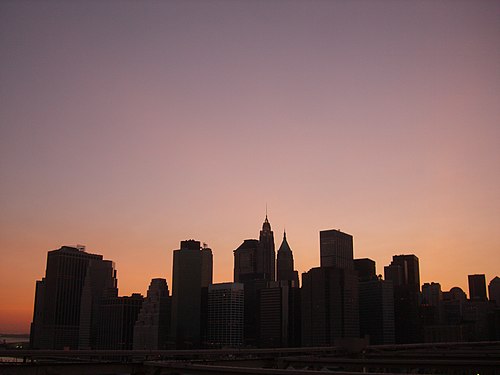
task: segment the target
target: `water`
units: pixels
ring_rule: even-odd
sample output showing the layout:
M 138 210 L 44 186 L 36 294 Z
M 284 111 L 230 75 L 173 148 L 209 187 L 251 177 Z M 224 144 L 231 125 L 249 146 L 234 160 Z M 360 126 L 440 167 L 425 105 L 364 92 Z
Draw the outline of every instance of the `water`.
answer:
M 29 334 L 0 334 L 0 349 L 13 349 L 21 347 L 27 347 L 29 342 Z M 4 357 L 0 357 L 0 362 L 22 362 L 23 358 Z

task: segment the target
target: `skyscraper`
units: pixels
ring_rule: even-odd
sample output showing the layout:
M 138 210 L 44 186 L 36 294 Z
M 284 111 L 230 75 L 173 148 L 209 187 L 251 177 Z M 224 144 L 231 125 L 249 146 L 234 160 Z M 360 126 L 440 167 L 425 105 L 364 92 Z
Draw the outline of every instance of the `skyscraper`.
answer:
M 391 281 L 379 279 L 370 279 L 359 282 L 359 304 L 360 330 L 361 336 L 369 335 L 371 345 L 388 344 L 394 344 L 395 340 L 394 300 L 393 291 L 393 286 Z
M 206 288 L 212 283 L 213 279 L 213 256 L 212 251 L 204 242 L 201 251 L 202 260 L 201 281 L 201 285 Z
M 334 267 L 342 269 L 353 269 L 353 237 L 350 235 L 339 230 L 325 230 L 320 232 L 320 267 Z
M 484 274 L 475 274 L 473 275 L 468 275 L 469 293 L 469 297 L 471 301 L 487 301 L 486 290 L 486 279 Z
M 488 286 L 489 297 L 491 301 L 493 301 L 496 303 L 497 307 L 500 307 L 500 278 L 497 276 L 491 280 Z
M 276 255 L 275 250 L 274 235 L 270 224 L 266 215 L 259 238 L 259 248 L 257 254 L 257 273 L 262 274 L 264 279 L 267 280 L 272 281 L 276 280 L 275 271 L 275 263 Z
M 267 286 L 270 281 L 274 281 L 276 277 L 275 267 L 276 263 L 276 257 L 273 231 L 266 215 L 262 228 L 260 232 L 259 240 L 253 239 L 246 239 L 234 252 L 234 282 L 243 282 L 245 291 L 244 298 L 245 313 L 244 316 L 244 329 L 245 345 L 258 346 L 258 337 L 260 320 L 259 315 L 260 311 L 259 306 L 259 290 Z
M 368 258 L 354 259 L 354 267 L 358 277 L 359 283 L 359 305 L 360 333 L 362 337 L 368 336 L 371 344 L 393 344 L 395 340 L 394 313 L 394 306 L 393 285 L 391 281 L 383 280 L 376 275 L 376 262 Z
M 138 293 L 134 293 L 130 296 L 110 297 L 104 299 L 100 307 L 100 321 L 97 340 L 97 349 L 120 350 L 131 350 L 133 347 L 134 327 L 143 302 L 143 296 Z
M 301 321 L 300 317 L 301 313 L 300 308 L 300 290 L 293 280 L 280 280 L 282 281 L 269 282 L 267 286 L 259 290 L 259 297 L 260 307 L 259 312 L 260 322 L 259 327 L 260 331 L 259 338 L 259 343 L 261 347 L 292 347 L 300 346 L 300 331 Z
M 277 281 L 291 281 L 293 287 L 299 287 L 298 272 L 294 268 L 294 263 L 293 254 L 289 245 L 286 238 L 286 231 L 283 235 L 283 240 L 278 251 L 277 256 Z
M 316 267 L 302 274 L 301 302 L 302 308 L 302 322 L 301 333 L 303 346 L 324 346 L 335 345 L 335 340 L 342 338 L 359 338 L 359 323 L 358 290 L 357 276 L 354 270 L 331 267 Z
M 359 259 L 354 259 L 354 268 L 358 275 L 358 278 L 360 281 L 377 280 L 378 278 L 376 274 L 376 268 L 375 261 L 367 258 L 363 258 Z
M 203 264 L 203 261 L 209 259 L 211 262 L 211 257 L 207 256 L 203 256 L 199 241 L 191 240 L 181 241 L 180 250 L 174 250 L 173 259 L 172 314 L 172 333 L 175 341 L 178 348 L 186 348 L 199 347 L 201 340 L 201 319 L 202 285 L 203 281 L 202 274 L 202 269 L 207 273 L 206 268 Z
M 216 347 L 238 347 L 243 345 L 244 319 L 244 285 L 240 283 L 221 283 L 208 286 L 208 329 L 207 340 L 209 345 Z
M 384 267 L 385 279 L 393 282 L 394 290 L 395 319 L 396 337 L 396 343 L 414 343 L 422 341 L 422 333 L 419 315 L 420 295 L 419 260 L 415 255 L 395 255 L 390 265 Z
M 254 239 L 246 239 L 234 252 L 234 282 L 242 282 L 250 280 L 258 279 L 262 279 L 263 275 L 257 273 L 257 253 L 259 248 L 259 244 L 258 240 Z
M 133 348 L 139 350 L 150 350 L 167 349 L 170 332 L 171 306 L 171 300 L 166 279 L 160 278 L 154 278 L 151 282 L 147 292 L 147 296 L 143 303 L 136 322 L 134 326 L 134 331 Z
M 93 340 L 99 322 L 95 312 L 99 310 L 100 299 L 106 296 L 117 294 L 116 281 L 116 273 L 113 262 L 104 260 L 102 255 L 86 253 L 84 247 L 76 247 L 64 246 L 59 249 L 48 252 L 45 278 L 37 282 L 34 313 L 30 340 L 33 348 L 48 349 L 60 349 L 67 348 L 76 349 L 83 346 L 87 348 L 93 346 Z

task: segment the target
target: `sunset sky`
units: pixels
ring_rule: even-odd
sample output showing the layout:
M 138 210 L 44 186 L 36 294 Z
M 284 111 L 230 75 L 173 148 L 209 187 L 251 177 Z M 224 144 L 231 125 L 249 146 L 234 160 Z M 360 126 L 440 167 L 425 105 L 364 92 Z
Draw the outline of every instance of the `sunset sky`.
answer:
M 278 249 L 285 228 L 299 274 L 319 265 L 319 230 L 336 228 L 353 235 L 355 258 L 368 257 L 376 261 L 379 274 L 395 254 L 416 254 L 420 259 L 421 282 L 440 282 L 444 290 L 460 285 L 468 294 L 467 274 L 486 273 L 487 282 L 500 273 L 500 1 L 361 1 L 269 0 L 227 1 L 0 1 L 0 7 L 0 332 L 28 332 L 32 316 L 35 281 L 45 275 L 47 251 L 79 243 L 117 264 L 120 295 L 146 291 L 152 277 L 166 277 L 171 290 L 172 254 L 181 240 L 193 238 L 207 243 L 214 252 L 214 282 L 232 281 L 234 251 L 244 239 L 258 237 L 267 208 Z

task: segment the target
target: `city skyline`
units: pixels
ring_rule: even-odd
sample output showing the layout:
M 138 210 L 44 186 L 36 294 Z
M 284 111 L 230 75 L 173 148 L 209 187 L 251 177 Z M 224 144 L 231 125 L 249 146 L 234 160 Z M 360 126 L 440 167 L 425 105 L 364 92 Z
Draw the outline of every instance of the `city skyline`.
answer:
M 86 244 L 88 251 L 115 261 L 121 295 L 146 292 L 152 278 L 172 279 L 172 254 L 181 240 L 194 239 L 207 243 L 214 253 L 214 283 L 232 280 L 234 251 L 244 239 L 258 238 L 267 203 L 277 249 L 285 229 L 299 275 L 320 264 L 319 231 L 336 228 L 354 236 L 354 257 L 375 259 L 378 275 L 396 254 L 416 254 L 420 261 L 420 282 L 439 282 L 445 291 L 456 285 L 468 293 L 467 274 L 485 274 L 487 283 L 499 274 L 500 224 L 500 150 L 500 106 L 499 2 L 489 1 L 398 2 L 392 1 L 329 2 L 325 1 L 231 1 L 128 2 L 43 2 L 5 1 L 0 3 L 0 250 L 0 332 L 27 332 L 32 318 L 35 281 L 43 276 L 47 251 L 66 245 Z

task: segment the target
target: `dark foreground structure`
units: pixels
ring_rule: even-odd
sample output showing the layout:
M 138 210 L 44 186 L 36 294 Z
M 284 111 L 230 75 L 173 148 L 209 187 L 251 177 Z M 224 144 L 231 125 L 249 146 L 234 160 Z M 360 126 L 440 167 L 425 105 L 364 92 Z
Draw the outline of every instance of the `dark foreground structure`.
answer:
M 401 374 L 408 373 L 431 374 L 470 374 L 493 375 L 500 374 L 500 342 L 393 345 L 369 346 L 363 347 L 357 343 L 351 342 L 341 346 L 300 348 L 200 350 L 162 350 L 153 351 L 139 350 L 113 351 L 77 350 L 73 351 L 39 350 L 0 350 L 0 358 L 16 358 L 22 362 L 0 362 L 0 375 L 14 375 L 35 374 L 42 375 L 119 374 L 142 375 L 153 374 L 157 375 L 190 374 L 278 374 L 282 375 L 321 374 L 351 375 L 360 374 Z

